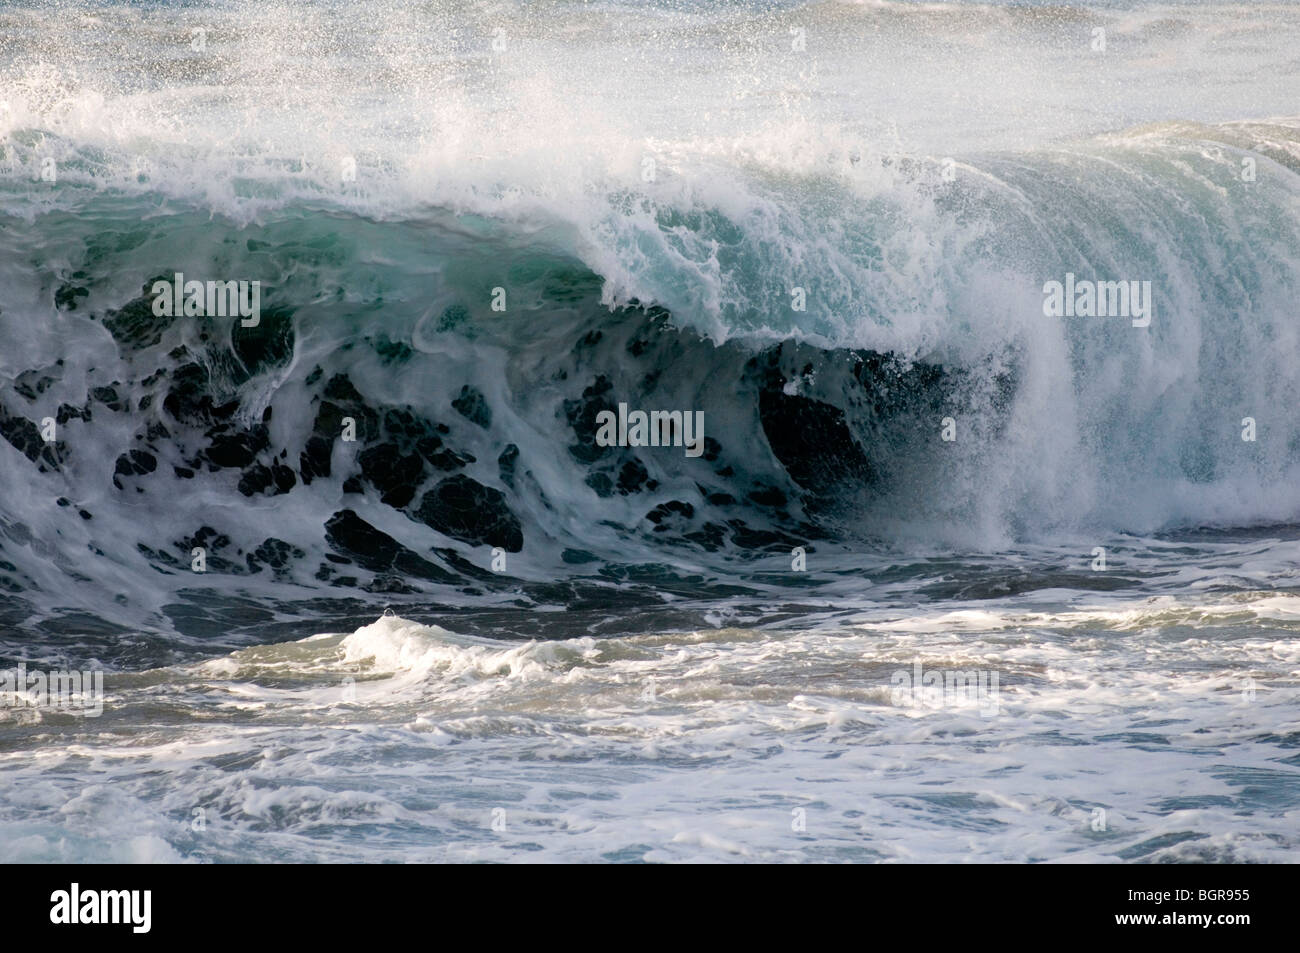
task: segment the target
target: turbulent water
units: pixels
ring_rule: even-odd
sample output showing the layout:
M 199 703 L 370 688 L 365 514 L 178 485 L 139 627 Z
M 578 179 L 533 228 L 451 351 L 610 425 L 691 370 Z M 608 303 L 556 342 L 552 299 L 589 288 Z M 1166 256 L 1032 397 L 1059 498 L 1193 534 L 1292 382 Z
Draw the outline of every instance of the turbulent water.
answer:
M 804 2 L 24 3 L 0 9 L 0 670 L 103 671 L 102 713 L 22 703 L 9 692 L 0 708 L 0 859 L 211 862 L 331 860 L 1294 861 L 1300 848 L 1300 187 L 1300 7 L 1220 4 Z M 1151 319 L 1044 315 L 1045 282 L 1150 281 Z M 155 281 L 258 281 L 259 318 L 158 315 Z M 602 446 L 599 422 L 618 407 L 703 413 L 701 446 Z

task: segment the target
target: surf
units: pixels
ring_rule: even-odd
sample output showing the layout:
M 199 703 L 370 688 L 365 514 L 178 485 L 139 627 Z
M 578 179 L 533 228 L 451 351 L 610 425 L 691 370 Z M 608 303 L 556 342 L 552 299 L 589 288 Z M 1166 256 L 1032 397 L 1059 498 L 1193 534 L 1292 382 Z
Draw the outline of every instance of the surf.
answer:
M 614 47 L 600 18 L 578 8 L 504 14 L 505 50 L 439 29 L 457 18 L 449 7 L 419 13 L 422 43 L 382 16 L 363 25 L 327 4 L 304 20 L 277 7 L 209 12 L 208 40 L 251 65 L 210 98 L 207 82 L 228 60 L 167 41 L 167 22 L 125 9 L 101 42 L 143 56 L 136 81 L 108 54 L 79 70 L 55 47 L 34 58 L 0 47 L 0 475 L 5 481 L 0 579 L 18 607 L 77 580 L 65 612 L 89 611 L 108 624 L 219 632 L 223 613 L 192 607 L 207 598 L 282 606 L 302 599 L 505 601 L 520 586 L 587 578 L 601 565 L 625 581 L 640 572 L 735 581 L 760 563 L 921 550 L 977 553 L 1070 539 L 1291 523 L 1300 511 L 1300 424 L 1278 411 L 1300 399 L 1291 316 L 1300 263 L 1300 123 L 1273 97 L 1274 118 L 1174 119 L 1213 113 L 1122 57 L 1098 61 L 1087 46 L 1060 59 L 1070 103 L 989 86 L 1014 128 L 999 130 L 931 95 L 926 76 L 944 76 L 947 46 L 976 36 L 961 11 L 824 5 L 767 11 L 625 11 Z M 1044 313 L 1043 286 L 1066 275 L 1153 282 L 1141 305 L 1150 323 Z M 621 406 L 704 415 L 699 455 L 599 439 Z M 852 78 L 861 55 L 837 37 L 877 30 L 925 68 L 896 103 Z M 760 110 L 741 88 L 716 110 L 718 67 L 706 54 L 717 37 L 745 38 L 758 83 L 813 91 Z M 258 318 L 177 313 L 176 275 L 257 288 Z M 1063 13 L 985 12 L 1015 26 L 1028 58 L 1062 48 L 1078 23 Z M 1190 14 L 1222 41 L 1200 67 L 1230 78 L 1251 30 L 1206 8 Z M 1104 14 L 1111 40 L 1161 48 L 1167 23 L 1136 14 Z M 656 84 L 609 51 L 651 36 L 679 72 L 655 68 Z M 256 57 L 262 43 L 300 34 L 322 39 L 296 62 Z M 573 58 L 608 66 L 609 81 L 583 101 L 571 78 Z M 1121 76 L 1130 94 L 1124 109 L 1099 120 L 1084 108 Z M 365 54 L 333 56 L 329 40 L 359 29 L 377 45 Z M 5 10 L 8 38 L 32 29 L 32 10 Z M 1000 56 L 971 48 L 966 68 L 1005 70 Z M 94 23 L 59 21 L 65 52 Z M 378 65 L 392 97 L 368 99 Z M 791 26 L 805 30 L 806 50 L 788 49 Z M 173 315 L 156 306 L 169 281 Z

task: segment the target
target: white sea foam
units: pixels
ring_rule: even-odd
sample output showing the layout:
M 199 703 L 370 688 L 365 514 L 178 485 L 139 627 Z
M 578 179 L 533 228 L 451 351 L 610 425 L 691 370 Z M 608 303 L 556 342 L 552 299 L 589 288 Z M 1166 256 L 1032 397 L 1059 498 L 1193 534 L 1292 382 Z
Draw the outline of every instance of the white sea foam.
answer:
M 210 662 L 125 691 L 126 722 L 188 697 L 194 713 L 140 736 L 89 734 L 43 751 L 8 751 L 0 763 L 25 797 L 8 800 L 1 815 L 8 858 L 104 858 L 124 825 L 137 837 L 134 859 L 345 858 L 359 859 L 936 860 L 1279 860 L 1294 853 L 1300 808 L 1285 760 L 1297 723 L 1296 596 L 1265 595 L 1148 606 L 1129 600 L 1069 613 L 966 608 L 909 624 L 887 619 L 810 631 L 724 630 L 615 639 L 500 645 L 391 616 L 344 635 L 242 651 L 231 658 L 244 683 Z M 891 700 L 889 674 L 916 661 L 933 670 L 983 668 L 1001 673 L 1001 707 L 994 718 L 965 705 L 900 707 Z M 109 782 L 64 805 L 70 775 L 50 770 L 72 757 Z M 209 726 L 198 698 L 253 696 L 260 703 Z M 341 833 L 358 825 L 372 833 L 347 847 Z M 205 830 L 191 829 L 195 807 L 204 808 Z M 171 779 L 164 790 L 153 783 L 160 769 Z M 799 808 L 807 829 L 791 828 Z

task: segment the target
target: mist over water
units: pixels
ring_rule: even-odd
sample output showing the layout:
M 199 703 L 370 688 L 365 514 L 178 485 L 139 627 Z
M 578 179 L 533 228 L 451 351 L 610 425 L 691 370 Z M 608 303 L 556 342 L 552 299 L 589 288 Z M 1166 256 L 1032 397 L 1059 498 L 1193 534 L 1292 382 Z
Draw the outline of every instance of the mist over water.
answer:
M 0 767 L 25 794 L 0 799 L 6 859 L 162 860 L 1285 860 L 1296 851 L 1296 581 L 1300 533 L 1300 117 L 1295 114 L 1300 7 L 1215 4 L 661 3 L 18 3 L 0 12 L 0 666 L 105 667 L 103 716 L 0 707 Z M 703 413 L 705 449 L 600 445 L 597 420 L 618 407 Z M 259 318 L 158 315 L 151 286 L 174 277 L 260 283 Z M 1046 282 L 1150 282 L 1150 320 L 1044 313 Z M 897 694 L 896 674 L 997 673 L 996 711 L 986 698 Z

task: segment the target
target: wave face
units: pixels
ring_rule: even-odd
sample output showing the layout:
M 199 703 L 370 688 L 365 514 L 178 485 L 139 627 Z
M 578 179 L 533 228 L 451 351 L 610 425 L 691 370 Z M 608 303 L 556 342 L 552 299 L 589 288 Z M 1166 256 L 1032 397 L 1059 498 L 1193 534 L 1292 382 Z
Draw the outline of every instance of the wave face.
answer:
M 1038 112 L 1010 133 L 985 121 L 1009 108 L 1007 80 L 988 87 L 989 103 L 942 104 L 926 124 L 911 122 L 959 41 L 974 74 L 995 73 L 1004 57 L 970 42 L 968 8 L 730 5 L 715 11 L 551 4 L 538 11 L 435 7 L 409 43 L 410 13 L 365 27 L 332 6 L 305 16 L 262 5 L 159 16 L 131 7 L 37 31 L 38 11 L 6 10 L 5 52 L 0 193 L 0 479 L 0 581 L 11 594 L 9 622 L 33 618 L 40 593 L 66 592 L 70 619 L 93 609 L 104 626 L 159 624 L 196 637 L 231 629 L 236 594 L 266 600 L 485 599 L 605 572 L 624 582 L 640 567 L 716 580 L 800 548 L 828 555 L 905 547 L 982 550 L 1067 537 L 1293 521 L 1300 512 L 1300 379 L 1294 305 L 1300 280 L 1300 121 L 1240 119 L 1210 100 L 1195 112 L 1216 122 L 1161 122 L 1182 96 L 1121 55 L 1129 43 L 1165 50 L 1197 19 L 1220 40 L 1203 69 L 1227 80 L 1258 31 L 1217 8 L 1146 14 L 1051 7 L 980 10 L 1021 41 L 1022 70 L 1052 52 L 1078 85 L 1072 110 L 1017 88 L 1013 100 Z M 152 285 L 179 272 L 192 279 L 260 282 L 262 320 L 154 315 Z M 1044 283 L 1067 278 L 1151 282 L 1152 319 L 1044 316 Z M 704 449 L 599 446 L 600 414 L 628 408 L 703 412 Z M 836 31 L 871 26 L 918 86 L 900 103 L 852 78 L 855 52 Z M 614 71 L 598 90 L 581 86 L 566 69 L 576 50 Z M 648 42 L 678 67 L 645 87 L 645 60 L 612 65 Z M 745 75 L 772 89 L 799 78 L 806 93 L 759 109 Z M 1111 31 L 1106 76 L 1079 38 L 1095 20 Z M 291 34 L 310 38 L 303 64 L 258 57 Z M 704 53 L 722 36 L 746 41 L 713 68 Z M 142 75 L 122 69 L 119 51 L 145 56 Z M 76 40 L 92 29 L 102 46 L 81 58 Z M 1123 104 L 1102 94 L 1118 79 L 1131 88 Z M 1276 30 L 1294 30 L 1295 12 L 1278 11 Z M 195 608 L 220 592 L 222 611 Z

